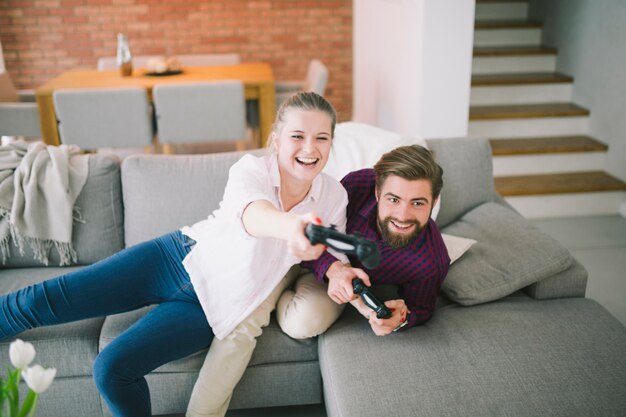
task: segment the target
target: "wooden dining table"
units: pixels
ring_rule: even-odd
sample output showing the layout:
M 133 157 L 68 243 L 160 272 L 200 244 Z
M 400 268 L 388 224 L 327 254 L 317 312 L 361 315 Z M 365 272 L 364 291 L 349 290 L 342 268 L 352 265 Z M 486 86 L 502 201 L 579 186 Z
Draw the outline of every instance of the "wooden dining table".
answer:
M 106 71 L 88 70 L 73 70 L 63 73 L 40 86 L 35 91 L 39 114 L 43 142 L 52 145 L 57 145 L 61 143 L 54 106 L 53 93 L 56 89 L 79 88 L 109 88 L 139 86 L 146 88 L 149 99 L 152 103 L 152 90 L 155 85 L 204 81 L 231 80 L 240 80 L 244 83 L 246 100 L 256 100 L 258 104 L 260 137 L 261 141 L 260 146 L 264 146 L 270 133 L 276 110 L 274 80 L 272 70 L 269 64 L 263 63 L 244 63 L 236 65 L 184 67 L 181 74 L 162 76 L 146 75 L 147 69 L 135 69 L 131 76 L 122 76 L 119 70 Z

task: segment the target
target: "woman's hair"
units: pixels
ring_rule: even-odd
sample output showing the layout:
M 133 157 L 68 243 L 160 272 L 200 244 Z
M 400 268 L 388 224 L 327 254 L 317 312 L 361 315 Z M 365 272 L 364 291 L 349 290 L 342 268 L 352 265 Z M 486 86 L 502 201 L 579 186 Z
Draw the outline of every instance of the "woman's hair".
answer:
M 410 181 L 415 180 L 425 179 L 431 182 L 433 200 L 436 199 L 439 195 L 443 186 L 443 169 L 435 162 L 433 153 L 427 149 L 419 145 L 411 145 L 399 147 L 383 155 L 374 166 L 376 174 L 376 187 L 379 191 L 387 178 L 391 175 L 395 175 Z
M 285 115 L 288 111 L 293 109 L 307 111 L 320 111 L 327 114 L 331 121 L 331 137 L 334 137 L 334 132 L 337 118 L 335 109 L 333 107 L 325 98 L 318 94 L 313 92 L 299 92 L 292 95 L 282 103 L 277 112 L 274 123 L 272 127 L 272 133 L 278 134 L 284 122 Z M 268 141 L 268 145 L 269 147 L 272 141 Z

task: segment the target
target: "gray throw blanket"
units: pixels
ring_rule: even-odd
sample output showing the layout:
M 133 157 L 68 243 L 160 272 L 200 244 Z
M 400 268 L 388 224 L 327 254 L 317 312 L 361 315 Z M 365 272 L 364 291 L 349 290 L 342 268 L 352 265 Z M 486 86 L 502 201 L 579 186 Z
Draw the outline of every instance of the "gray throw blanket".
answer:
M 32 248 L 36 260 L 48 265 L 50 248 L 54 245 L 60 256 L 60 267 L 77 261 L 77 256 L 72 244 L 72 229 L 74 217 L 74 203 L 86 181 L 88 172 L 88 155 L 79 155 L 80 149 L 74 145 L 48 146 L 41 142 L 28 143 L 21 140 L 0 147 L 0 250 L 2 257 L 2 263 L 6 263 L 10 253 L 9 243 L 11 238 L 23 256 L 25 242 Z

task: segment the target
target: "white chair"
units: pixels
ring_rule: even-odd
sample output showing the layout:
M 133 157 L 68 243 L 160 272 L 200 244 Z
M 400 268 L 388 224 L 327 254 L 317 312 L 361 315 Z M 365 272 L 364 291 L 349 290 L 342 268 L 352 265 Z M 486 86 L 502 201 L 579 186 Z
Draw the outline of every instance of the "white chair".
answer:
M 242 81 L 227 80 L 223 81 L 177 84 L 158 84 L 153 89 L 153 100 L 155 108 L 157 131 L 157 136 L 160 144 L 172 145 L 205 143 L 210 142 L 236 142 L 241 146 L 246 136 L 246 120 L 244 87 Z M 169 153 L 172 148 L 168 147 L 165 151 Z
M 74 144 L 86 150 L 96 150 L 100 148 L 140 148 L 139 151 L 152 145 L 154 135 L 152 113 L 145 88 L 139 87 L 127 87 L 125 88 L 78 89 L 61 89 L 53 91 L 53 99 L 58 125 L 60 140 L 62 144 Z
M 113 70 L 118 68 L 116 57 L 100 57 L 97 62 L 97 70 L 100 71 L 109 70 Z M 149 60 L 154 58 L 159 59 L 164 57 L 161 55 L 141 55 L 137 56 L 133 56 L 132 61 L 133 65 L 133 69 L 141 68 L 145 68 Z
M 298 91 L 311 91 L 323 96 L 325 92 L 329 74 L 327 67 L 318 59 L 312 59 L 309 63 L 305 80 L 295 81 L 276 81 L 275 83 L 277 107 L 292 94 Z
M 35 138 L 40 138 L 41 134 L 38 110 L 33 90 L 16 90 L 7 72 L 0 72 L 0 136 L 14 137 Z
M 240 63 L 240 58 L 238 54 L 234 53 L 222 53 L 220 54 L 190 54 L 176 55 L 183 68 L 185 67 L 198 66 L 209 66 L 213 65 L 217 66 L 222 65 L 236 65 Z

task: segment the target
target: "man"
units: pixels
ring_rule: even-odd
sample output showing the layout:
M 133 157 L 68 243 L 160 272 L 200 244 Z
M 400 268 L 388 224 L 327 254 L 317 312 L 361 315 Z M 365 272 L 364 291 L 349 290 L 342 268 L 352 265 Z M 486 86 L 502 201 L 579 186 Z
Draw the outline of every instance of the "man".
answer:
M 347 222 L 346 232 L 350 234 L 357 232 L 366 238 L 375 241 L 381 253 L 381 264 L 370 271 L 362 265 L 356 257 L 350 257 L 350 264 L 343 264 L 327 251 L 316 261 L 302 262 L 302 266 L 311 270 L 319 282 L 328 281 L 327 295 L 339 306 L 349 302 L 368 319 L 374 333 L 380 336 L 386 335 L 396 330 L 409 328 L 426 322 L 431 318 L 442 283 L 448 271 L 450 260 L 440 232 L 430 216 L 440 194 L 443 184 L 441 167 L 434 161 L 432 153 L 419 145 L 399 147 L 382 156 L 373 169 L 364 169 L 350 173 L 341 181 L 348 193 Z M 284 331 L 292 337 L 310 337 L 320 332 L 320 314 L 328 328 L 341 312 L 341 307 L 334 306 L 322 297 L 313 297 L 312 276 L 299 277 L 295 293 L 287 291 L 282 295 L 277 307 L 277 318 Z M 377 319 L 374 311 L 365 305 L 360 297 L 353 293 L 352 279 L 359 277 L 369 286 L 370 283 L 399 285 L 399 299 L 386 301 L 385 305 L 393 312 L 389 319 Z
M 252 335 L 249 352 L 251 356 L 256 338 L 267 324 L 276 299 L 280 295 L 276 308 L 276 317 L 283 331 L 293 338 L 313 337 L 325 331 L 340 315 L 346 302 L 350 302 L 368 319 L 375 334 L 385 335 L 401 328 L 406 329 L 425 322 L 432 316 L 437 295 L 449 267 L 449 258 L 439 230 L 430 217 L 442 187 L 442 170 L 435 162 L 431 153 L 421 146 L 416 145 L 398 148 L 384 155 L 372 169 L 365 169 L 348 174 L 341 182 L 348 192 L 347 221 L 347 233 L 359 232 L 365 237 L 376 242 L 381 253 L 381 265 L 371 270 L 366 270 L 356 258 L 350 258 L 351 264 L 344 264 L 327 251 L 316 261 L 304 262 L 290 270 L 268 301 L 262 305 L 262 310 L 219 343 L 213 343 L 201 372 L 205 376 L 196 382 L 186 417 L 217 417 L 226 414 L 232 391 L 241 374 L 231 374 L 228 379 L 214 371 L 221 358 L 228 357 L 229 351 L 236 351 L 237 331 Z M 393 312 L 389 319 L 381 319 L 353 293 L 352 279 L 361 278 L 368 286 L 372 283 L 399 284 L 399 299 L 386 301 L 386 306 Z M 295 280 L 294 289 L 282 290 Z M 328 287 L 319 284 L 328 279 Z

